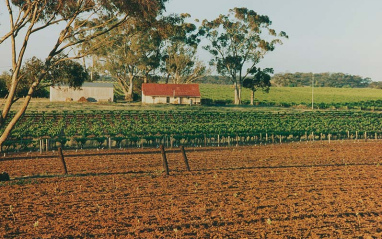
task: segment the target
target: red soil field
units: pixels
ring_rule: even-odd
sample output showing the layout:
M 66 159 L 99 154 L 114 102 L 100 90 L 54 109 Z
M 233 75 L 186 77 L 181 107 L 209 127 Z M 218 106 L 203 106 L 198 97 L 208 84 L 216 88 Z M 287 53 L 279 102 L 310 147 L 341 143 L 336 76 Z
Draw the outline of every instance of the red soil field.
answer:
M 12 181 L 0 183 L 0 238 L 325 238 L 382 238 L 382 158 L 381 151 L 382 141 L 359 142 L 349 141 L 316 142 L 224 148 L 186 148 L 191 172 L 186 171 L 182 156 L 178 149 L 169 149 L 167 155 L 171 176 L 166 176 L 163 171 L 161 155 L 158 149 L 130 149 L 94 151 L 64 151 L 69 174 L 63 177 L 61 163 L 56 152 L 6 155 L 0 158 L 0 171 L 9 172 Z

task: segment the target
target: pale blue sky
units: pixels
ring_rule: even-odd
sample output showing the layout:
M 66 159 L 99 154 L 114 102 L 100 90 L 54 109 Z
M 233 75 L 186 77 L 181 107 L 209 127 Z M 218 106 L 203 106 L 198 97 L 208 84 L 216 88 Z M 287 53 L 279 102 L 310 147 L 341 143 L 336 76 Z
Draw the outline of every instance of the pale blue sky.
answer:
M 193 19 L 197 18 L 201 20 L 206 19 L 212 20 L 220 14 L 227 14 L 229 9 L 236 7 L 246 7 L 264 15 L 268 15 L 273 23 L 273 28 L 278 31 L 283 30 L 289 35 L 289 39 L 284 40 L 284 45 L 278 46 L 274 52 L 267 54 L 260 64 L 261 67 L 273 67 L 276 72 L 342 72 L 367 77 L 371 77 L 373 81 L 382 81 L 382 70 L 380 56 L 382 52 L 382 33 L 380 29 L 382 22 L 382 0 L 376 0 L 290 0 L 171 0 L 167 6 L 167 13 L 181 13 L 186 12 L 190 13 Z M 27 54 L 28 59 L 34 55 L 41 58 L 46 56 L 49 46 L 53 44 L 52 30 L 45 32 L 43 36 L 34 37 Z M 9 69 L 10 63 L 9 45 L 2 43 L 0 47 L 0 72 Z M 2 25 L 0 25 L 0 34 L 4 32 L 6 26 L 3 21 L 7 21 L 3 0 L 0 0 L 0 18 Z M 208 60 L 208 53 L 201 51 L 199 56 L 203 60 Z

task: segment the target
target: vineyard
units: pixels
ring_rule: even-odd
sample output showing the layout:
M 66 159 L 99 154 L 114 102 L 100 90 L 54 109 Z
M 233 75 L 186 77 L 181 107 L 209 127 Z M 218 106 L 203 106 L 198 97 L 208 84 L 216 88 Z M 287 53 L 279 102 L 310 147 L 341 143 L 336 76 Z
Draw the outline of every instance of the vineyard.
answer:
M 311 140 L 358 139 L 376 139 L 382 137 L 382 114 L 373 112 L 331 111 L 301 112 L 269 112 L 247 111 L 201 111 L 193 110 L 159 111 L 100 111 L 84 112 L 79 111 L 69 112 L 33 112 L 26 114 L 13 131 L 11 137 L 3 146 L 3 150 L 47 150 L 59 147 L 68 148 L 111 148 L 134 147 L 158 147 L 161 143 L 169 147 L 183 145 L 197 147 L 204 146 L 247 145 Z

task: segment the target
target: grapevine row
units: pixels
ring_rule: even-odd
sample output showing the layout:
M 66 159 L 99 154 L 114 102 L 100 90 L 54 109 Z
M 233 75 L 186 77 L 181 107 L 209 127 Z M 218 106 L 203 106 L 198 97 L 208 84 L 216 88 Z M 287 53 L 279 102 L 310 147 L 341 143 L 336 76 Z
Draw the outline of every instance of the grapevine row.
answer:
M 166 137 L 177 139 L 182 139 L 214 137 L 218 135 L 223 138 L 246 137 L 262 137 L 266 135 L 291 136 L 289 135 L 301 136 L 311 134 L 361 134 L 360 132 L 377 133 L 382 132 L 382 114 L 374 112 L 328 111 L 288 113 L 260 112 L 244 112 L 190 111 L 116 111 L 45 113 L 33 112 L 26 114 L 13 131 L 9 140 L 15 142 L 23 140 L 52 139 L 64 145 L 68 140 L 76 140 L 80 145 L 85 144 L 87 140 L 92 139 L 98 141 L 100 146 L 104 143 L 106 138 L 129 139 L 133 141 L 141 140 L 152 141 Z

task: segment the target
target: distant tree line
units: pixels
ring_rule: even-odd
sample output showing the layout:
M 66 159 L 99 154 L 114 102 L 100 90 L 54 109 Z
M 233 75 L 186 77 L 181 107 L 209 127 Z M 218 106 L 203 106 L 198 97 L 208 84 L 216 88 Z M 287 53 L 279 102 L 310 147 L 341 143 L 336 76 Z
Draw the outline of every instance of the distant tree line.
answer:
M 305 73 L 297 72 L 295 73 L 281 73 L 275 74 L 272 78 L 272 82 L 274 86 L 295 87 L 312 86 L 312 81 L 314 78 L 314 86 L 319 87 L 324 87 L 347 88 L 363 88 L 375 86 L 369 77 L 365 78 L 357 75 L 351 75 L 343 73 L 313 73 Z
M 215 84 L 228 85 L 232 85 L 230 77 L 226 76 L 212 75 L 207 75 L 202 77 L 196 82 L 206 84 Z

